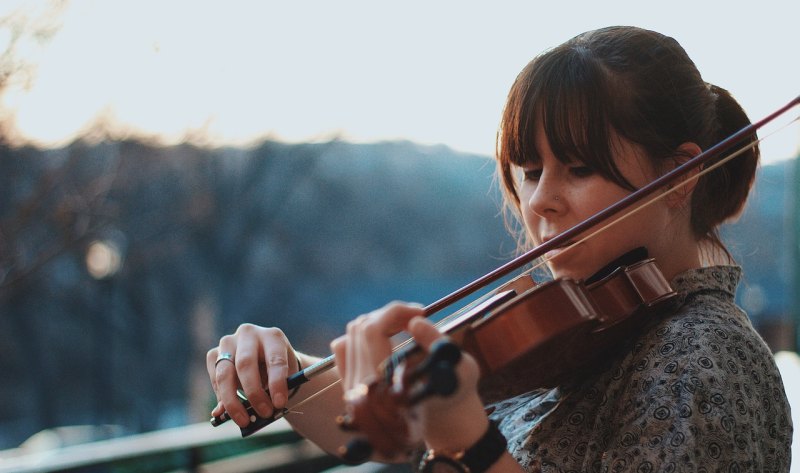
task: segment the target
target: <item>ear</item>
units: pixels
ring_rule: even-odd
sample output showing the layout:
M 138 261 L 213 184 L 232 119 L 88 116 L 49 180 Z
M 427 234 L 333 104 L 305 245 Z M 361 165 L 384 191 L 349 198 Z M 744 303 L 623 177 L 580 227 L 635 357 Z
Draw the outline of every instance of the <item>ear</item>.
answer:
M 698 180 L 698 175 L 702 167 L 696 167 L 684 176 L 683 180 L 669 186 L 668 190 L 671 193 L 665 198 L 671 207 L 679 207 L 689 202 L 690 198 Z M 676 168 L 684 164 L 691 159 L 702 153 L 701 149 L 696 143 L 690 142 L 685 142 L 678 147 L 672 158 L 672 169 Z

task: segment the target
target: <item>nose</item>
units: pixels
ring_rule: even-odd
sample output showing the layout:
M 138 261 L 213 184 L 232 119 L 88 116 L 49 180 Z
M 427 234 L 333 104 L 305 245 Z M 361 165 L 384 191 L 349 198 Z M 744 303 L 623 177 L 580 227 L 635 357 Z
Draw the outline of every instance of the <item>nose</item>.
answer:
M 527 205 L 532 212 L 538 216 L 545 217 L 554 215 L 564 211 L 566 204 L 562 196 L 558 193 L 559 187 L 555 181 L 555 178 L 550 175 L 543 173 L 536 185 L 528 200 Z

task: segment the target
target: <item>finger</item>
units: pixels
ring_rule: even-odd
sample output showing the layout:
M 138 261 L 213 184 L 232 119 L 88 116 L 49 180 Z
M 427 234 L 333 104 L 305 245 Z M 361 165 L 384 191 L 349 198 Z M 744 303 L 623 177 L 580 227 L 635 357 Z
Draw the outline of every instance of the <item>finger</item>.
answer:
M 285 407 L 288 399 L 288 389 L 287 380 L 289 369 L 288 363 L 289 359 L 289 349 L 288 342 L 282 332 L 278 333 L 271 332 L 266 335 L 272 339 L 266 346 L 265 355 L 268 377 L 268 387 L 272 403 L 276 408 L 281 409 Z
M 214 417 L 220 416 L 224 411 L 224 407 L 221 402 L 218 401 L 218 402 L 214 408 L 212 409 L 211 414 Z
M 212 387 L 213 390 L 218 401 L 219 401 L 217 390 L 216 371 L 215 366 L 216 360 L 218 356 L 219 350 L 216 346 L 207 352 L 206 360 L 206 364 L 207 370 Z
M 237 331 L 237 350 L 235 356 L 236 372 L 243 392 L 259 416 L 268 417 L 272 415 L 273 409 L 273 404 L 265 391 L 265 387 L 269 376 L 263 377 L 260 367 L 263 358 L 262 351 L 269 341 L 261 341 L 258 327 L 250 325 L 241 325 Z
M 392 352 L 392 343 L 390 338 L 405 329 L 410 319 L 423 313 L 422 306 L 398 302 L 393 302 L 381 308 L 361 317 L 362 321 L 354 326 L 354 332 L 358 334 L 351 346 L 358 351 L 358 355 L 352 357 L 360 363 L 356 365 L 351 364 L 349 371 L 354 374 L 353 384 L 368 382 L 377 375 L 381 364 Z
M 428 351 L 433 343 L 444 336 L 430 321 L 421 317 L 415 317 L 409 321 L 407 329 L 409 333 L 413 336 L 418 345 Z
M 367 315 L 362 315 L 347 324 L 345 343 L 344 356 L 345 362 L 342 367 L 343 373 L 342 387 L 346 393 L 355 386 L 355 376 L 354 371 L 359 367 L 356 361 L 357 349 L 357 339 L 359 335 L 358 328 L 366 319 Z
M 421 305 L 395 301 L 369 314 L 369 329 L 374 331 L 369 335 L 389 337 L 394 335 L 405 329 L 408 323 L 413 317 L 422 316 L 425 312 Z
M 402 322 L 393 314 L 385 312 L 373 313 L 361 324 L 356 328 L 359 333 L 354 344 L 359 350 L 357 359 L 359 363 L 358 369 L 353 369 L 358 382 L 369 384 L 379 372 L 379 366 L 392 353 L 392 343 L 390 337 L 399 332 L 402 328 L 397 328 Z
M 237 425 L 244 427 L 249 424 L 249 417 L 244 406 L 239 399 L 237 393 L 239 382 L 236 370 L 234 354 L 234 363 L 224 359 L 215 365 L 215 377 L 217 384 L 218 394 L 218 399 L 223 405 L 225 409 Z M 236 353 L 236 338 L 231 335 L 225 335 L 220 341 L 218 350 L 222 353 Z
M 340 379 L 347 368 L 346 363 L 345 357 L 346 347 L 346 336 L 340 336 L 333 340 L 330 344 L 330 349 L 332 354 L 334 355 L 336 368 L 339 374 Z
M 398 302 L 393 302 L 368 314 L 359 316 L 347 325 L 344 354 L 341 358 L 344 362 L 340 369 L 343 381 L 343 387 L 346 392 L 362 383 L 368 383 L 377 373 L 379 364 L 391 353 L 391 344 L 390 337 L 403 330 L 411 318 L 423 314 L 422 306 Z

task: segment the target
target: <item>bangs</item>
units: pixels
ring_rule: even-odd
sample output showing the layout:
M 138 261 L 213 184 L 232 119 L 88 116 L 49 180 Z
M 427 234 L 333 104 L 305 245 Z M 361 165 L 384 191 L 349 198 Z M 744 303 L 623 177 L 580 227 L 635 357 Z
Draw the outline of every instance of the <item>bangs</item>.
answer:
M 541 126 L 556 159 L 566 164 L 580 163 L 621 186 L 634 189 L 620 173 L 614 161 L 612 137 L 614 132 L 614 125 L 611 120 L 614 116 L 612 95 L 613 79 L 604 67 L 597 61 L 592 59 L 585 48 L 568 44 L 536 58 L 523 69 L 510 91 L 498 139 L 498 162 L 507 192 L 518 202 L 511 167 L 542 163 L 536 141 L 536 129 Z

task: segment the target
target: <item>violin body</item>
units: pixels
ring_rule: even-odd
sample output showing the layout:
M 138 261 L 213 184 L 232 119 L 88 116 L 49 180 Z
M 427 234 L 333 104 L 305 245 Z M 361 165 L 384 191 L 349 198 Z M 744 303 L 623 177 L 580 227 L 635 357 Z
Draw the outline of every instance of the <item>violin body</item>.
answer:
M 485 403 L 541 387 L 551 387 L 589 366 L 593 360 L 602 360 L 604 354 L 631 338 L 632 332 L 651 320 L 674 300 L 676 295 L 651 258 L 621 268 L 588 285 L 569 279 L 559 279 L 536 285 L 529 276 L 519 277 L 497 290 L 495 296 L 447 325 L 444 331 L 451 342 L 476 359 L 481 369 L 480 391 Z M 345 396 L 348 413 L 340 424 L 346 429 L 361 431 L 369 439 L 368 443 L 384 456 L 391 457 L 410 448 L 409 440 L 399 441 L 407 432 L 404 422 L 405 411 L 428 395 L 438 394 L 443 390 L 430 388 L 448 369 L 441 367 L 434 353 L 427 357 L 414 345 L 395 354 L 384 366 L 383 376 L 365 387 L 361 393 Z M 361 440 L 341 453 L 347 460 L 354 463 L 365 460 L 372 451 Z M 456 362 L 450 361 L 451 376 Z
M 485 402 L 489 403 L 538 388 L 553 387 L 576 374 L 578 370 L 590 369 L 592 364 L 604 361 L 610 351 L 620 348 L 643 325 L 655 319 L 674 302 L 677 295 L 666 280 L 653 259 L 647 259 L 628 266 L 620 267 L 599 281 L 586 285 L 569 280 L 556 280 L 535 287 L 548 291 L 547 307 L 535 307 L 540 303 L 535 300 L 509 308 L 512 319 L 496 317 L 480 321 L 488 330 L 476 331 L 464 343 L 464 349 L 478 360 L 482 370 L 479 389 Z M 529 337 L 528 343 L 509 343 L 522 335 Z M 541 318 L 550 319 L 547 323 L 542 323 Z M 528 312 L 524 309 L 534 309 L 538 312 Z
M 490 315 L 474 323 L 464 334 L 459 344 L 479 362 L 483 376 L 495 372 L 512 362 L 527 355 L 533 355 L 551 345 L 560 346 L 579 333 L 585 333 L 594 328 L 601 316 L 593 305 L 585 288 L 572 279 L 558 279 L 532 287 L 497 309 Z

